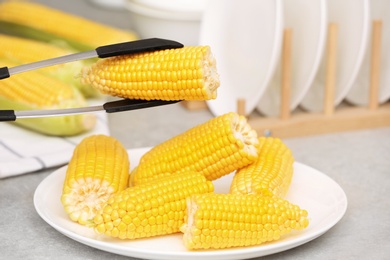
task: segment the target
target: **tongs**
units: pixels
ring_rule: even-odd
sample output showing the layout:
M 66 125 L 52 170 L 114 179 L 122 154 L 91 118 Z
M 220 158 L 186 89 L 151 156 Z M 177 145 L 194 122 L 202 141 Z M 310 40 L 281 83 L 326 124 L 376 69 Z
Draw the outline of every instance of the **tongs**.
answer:
M 5 67 L 0 67 L 0 80 L 8 78 L 16 74 L 55 65 L 81 60 L 93 58 L 103 58 L 145 52 L 150 52 L 167 49 L 182 48 L 183 44 L 175 41 L 157 38 L 151 38 L 134 41 L 107 45 L 98 47 L 94 50 L 77 53 L 17 66 L 11 68 Z M 71 115 L 102 111 L 110 113 L 133 110 L 164 105 L 176 103 L 180 101 L 146 100 L 121 99 L 115 101 L 107 102 L 102 105 L 76 108 L 41 110 L 23 110 L 19 111 L 11 110 L 0 110 L 0 121 L 14 121 L 20 118 L 34 118 L 41 117 Z

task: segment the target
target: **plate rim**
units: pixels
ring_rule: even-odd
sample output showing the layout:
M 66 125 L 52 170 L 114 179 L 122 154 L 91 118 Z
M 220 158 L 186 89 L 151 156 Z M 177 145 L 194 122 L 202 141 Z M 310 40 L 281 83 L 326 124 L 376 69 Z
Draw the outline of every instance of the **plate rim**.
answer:
M 265 245 L 239 248 L 234 248 L 222 250 L 188 251 L 180 251 L 176 252 L 168 251 L 151 251 L 135 247 L 131 248 L 127 247 L 130 251 L 126 250 L 120 245 L 98 240 L 84 236 L 75 232 L 62 227 L 56 223 L 52 221 L 50 217 L 45 214 L 45 210 L 39 205 L 43 203 L 40 198 L 45 192 L 44 188 L 50 180 L 58 177 L 57 175 L 64 175 L 64 170 L 68 167 L 65 165 L 52 172 L 41 181 L 34 192 L 33 203 L 36 211 L 43 220 L 58 232 L 78 242 L 91 247 L 115 254 L 120 255 L 150 259 L 181 259 L 178 257 L 183 257 L 187 259 L 199 259 L 199 257 L 206 259 L 236 259 L 238 256 L 243 259 L 268 255 L 288 250 L 299 246 L 317 238 L 327 232 L 341 220 L 345 214 L 348 207 L 348 200 L 344 191 L 340 185 L 327 175 L 314 168 L 299 162 L 294 162 L 294 167 L 302 167 L 314 172 L 319 176 L 326 179 L 336 188 L 342 197 L 343 208 L 336 217 L 326 225 L 305 236 L 297 237 L 292 240 L 281 240 L 266 244 L 267 248 L 266 253 L 258 249 Z M 149 147 L 128 150 L 129 153 L 133 152 L 148 151 Z

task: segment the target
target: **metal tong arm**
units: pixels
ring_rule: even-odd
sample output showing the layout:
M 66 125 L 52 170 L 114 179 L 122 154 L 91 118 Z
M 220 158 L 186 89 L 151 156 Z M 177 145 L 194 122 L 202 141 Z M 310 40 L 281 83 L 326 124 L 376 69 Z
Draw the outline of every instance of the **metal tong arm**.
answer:
M 92 58 L 104 58 L 122 55 L 138 53 L 143 52 L 150 52 L 160 50 L 178 48 L 182 48 L 183 44 L 175 41 L 157 38 L 150 38 L 135 41 L 112 44 L 98 47 L 94 50 L 72 54 L 68 55 L 45 60 L 17 66 L 11 68 L 5 67 L 0 67 L 0 80 L 7 78 L 15 74 L 50 66 L 74 61 L 87 59 Z
M 124 99 L 120 100 L 107 102 L 102 105 L 93 106 L 77 108 L 58 109 L 40 110 L 24 110 L 20 111 L 10 110 L 0 110 L 0 121 L 15 121 L 16 119 L 27 118 L 33 118 L 55 116 L 59 116 L 81 114 L 95 112 L 100 111 L 104 111 L 108 113 L 112 113 L 124 111 L 134 110 L 152 107 L 165 105 L 177 103 L 178 101 L 146 100 L 137 100 Z

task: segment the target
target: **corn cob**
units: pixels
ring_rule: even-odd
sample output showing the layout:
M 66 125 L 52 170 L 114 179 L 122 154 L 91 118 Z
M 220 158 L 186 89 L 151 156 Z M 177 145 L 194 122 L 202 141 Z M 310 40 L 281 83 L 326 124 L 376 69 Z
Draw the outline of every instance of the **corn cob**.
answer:
M 199 194 L 213 192 L 213 184 L 202 175 L 194 172 L 187 172 L 179 175 L 166 176 L 160 179 L 134 187 L 130 187 L 123 191 L 112 196 L 105 205 L 94 218 L 95 229 L 98 233 L 122 239 L 135 239 L 175 233 L 180 232 L 179 228 L 184 222 L 186 210 L 186 197 L 195 194 Z
M 266 197 L 258 195 L 226 194 L 217 194 L 211 193 L 191 196 L 187 199 L 187 221 L 181 228 L 183 234 L 183 242 L 188 249 L 207 249 L 211 248 L 216 249 L 244 246 L 258 245 L 270 241 L 278 240 L 284 235 L 294 230 L 302 230 L 308 226 L 307 211 L 282 199 L 274 197 Z
M 84 69 L 81 76 L 83 84 L 90 84 L 102 93 L 125 98 L 151 100 L 151 99 L 172 100 L 204 100 L 215 99 L 219 85 L 219 76 L 216 70 L 216 63 L 208 46 L 195 46 L 181 48 L 113 57 L 99 60 L 89 68 Z
M 126 149 L 113 137 L 102 135 L 92 135 L 84 139 L 77 145 L 67 168 L 61 199 L 63 205 L 66 212 L 72 220 L 83 225 L 92 225 L 94 216 L 107 201 L 111 195 L 123 190 L 127 187 L 130 163 Z
M 0 109 L 23 110 L 56 109 L 62 108 L 81 107 L 86 105 L 84 97 L 73 87 L 53 78 L 34 71 L 28 72 L 12 76 L 12 78 L 4 79 L 0 81 Z M 44 134 L 59 136 L 69 136 L 78 134 L 90 130 L 95 126 L 96 120 L 96 116 L 91 114 L 85 114 L 86 115 L 65 116 L 23 119 L 19 119 L 14 122 L 16 124 Z M 0 66 L 5 66 L 10 65 L 9 61 L 0 60 Z
M 136 40 L 137 36 L 132 32 L 114 28 L 68 13 L 39 4 L 27 1 L 5 1 L 0 4 L 0 27 L 3 32 L 49 42 L 63 46 L 66 45 L 81 51 L 94 49 L 99 46 L 113 43 Z
M 50 44 L 24 38 L 0 34 L 0 58 L 10 60 L 14 65 L 19 65 L 62 56 L 67 55 L 72 53 L 67 49 L 58 47 Z M 47 67 L 40 70 L 39 71 L 72 85 L 79 89 L 85 97 L 93 97 L 98 95 L 98 93 L 95 89 L 88 85 L 79 83 L 81 82 L 75 77 L 79 75 L 81 70 L 85 65 L 82 61 L 77 61 L 68 63 Z
M 267 196 L 272 196 L 274 195 L 283 198 L 287 194 L 293 175 L 293 167 L 294 159 L 291 151 L 280 139 L 271 137 L 259 137 L 258 159 L 252 164 L 237 170 L 234 176 L 230 189 L 230 193 L 252 194 L 259 194 Z
M 250 127 L 245 118 L 232 112 L 212 119 L 205 123 L 199 125 L 156 146 L 143 155 L 138 166 L 131 174 L 132 185 L 138 185 L 168 174 L 177 174 L 187 171 L 194 171 L 202 173 L 209 180 L 215 180 L 235 170 L 243 167 L 253 162 L 257 157 L 257 150 L 258 142 L 257 133 Z

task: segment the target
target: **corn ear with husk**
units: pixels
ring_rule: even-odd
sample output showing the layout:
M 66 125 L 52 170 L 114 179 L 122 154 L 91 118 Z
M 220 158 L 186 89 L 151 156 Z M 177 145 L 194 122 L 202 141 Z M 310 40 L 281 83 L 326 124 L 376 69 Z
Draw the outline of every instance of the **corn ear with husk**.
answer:
M 63 56 L 68 55 L 72 53 L 69 49 L 63 48 L 50 44 L 29 39 L 18 37 L 2 34 L 0 34 L 0 58 L 10 60 L 15 65 L 20 65 Z M 83 67 L 87 64 L 81 60 L 68 63 L 60 64 L 43 68 L 38 70 L 37 71 L 53 77 L 72 85 L 79 89 L 85 97 L 94 97 L 99 96 L 99 92 L 87 84 L 82 84 L 78 78 L 78 76 Z
M 116 43 L 120 42 L 137 40 L 136 34 L 130 31 L 115 28 L 78 16 L 40 4 L 27 1 L 5 1 L 0 4 L 0 30 L 7 33 L 43 41 L 49 42 L 56 45 L 67 46 L 80 51 L 91 50 L 101 45 Z
M 10 78 L 4 79 L 0 81 L 0 109 L 23 110 L 61 109 L 65 108 L 82 107 L 88 104 L 80 92 L 75 88 L 56 79 L 35 71 L 30 71 L 22 74 L 15 75 Z M 70 136 L 82 133 L 92 129 L 95 125 L 96 121 L 96 116 L 92 114 L 51 117 L 36 118 L 18 119 L 14 123 L 18 125 L 44 134 L 58 136 Z M 0 66 L 6 66 L 11 63 L 8 61 L 0 60 Z

